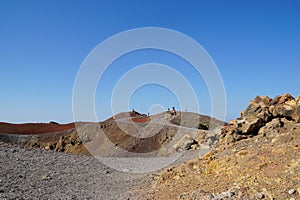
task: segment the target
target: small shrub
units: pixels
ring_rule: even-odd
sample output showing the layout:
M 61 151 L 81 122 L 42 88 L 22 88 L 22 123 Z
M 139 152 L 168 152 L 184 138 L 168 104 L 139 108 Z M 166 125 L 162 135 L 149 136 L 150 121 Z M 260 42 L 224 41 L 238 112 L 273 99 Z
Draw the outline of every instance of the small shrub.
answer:
M 200 124 L 198 125 L 198 129 L 203 130 L 208 130 L 209 128 L 209 126 L 208 125 Z

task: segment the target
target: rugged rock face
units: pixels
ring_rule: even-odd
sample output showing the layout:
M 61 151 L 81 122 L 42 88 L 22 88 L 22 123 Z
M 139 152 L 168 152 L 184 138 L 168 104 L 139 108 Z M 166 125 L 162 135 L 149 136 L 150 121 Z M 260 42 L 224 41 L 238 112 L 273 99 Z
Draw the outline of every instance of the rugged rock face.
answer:
M 240 118 L 231 121 L 229 125 L 223 128 L 218 143 L 214 145 L 210 152 L 204 156 L 200 156 L 181 165 L 164 170 L 156 179 L 154 186 L 148 190 L 146 195 L 142 192 L 139 199 L 208 199 L 216 200 L 223 199 L 300 199 L 300 179 L 299 175 L 300 167 L 300 134 L 299 111 L 299 101 L 300 97 L 294 98 L 291 95 L 287 94 L 278 96 L 273 99 L 263 96 L 256 97 L 242 113 Z
M 59 152 L 75 153 L 76 154 L 90 155 L 83 145 L 82 146 L 82 142 L 80 138 L 75 130 L 74 130 L 70 132 L 70 134 L 64 136 L 60 136 L 58 140 L 45 143 L 41 142 L 39 143 L 39 147 L 48 150 L 53 150 Z
M 259 134 L 267 134 L 275 129 L 288 125 L 292 123 L 300 123 L 300 95 L 296 99 L 289 94 L 283 94 L 285 95 L 280 95 L 272 99 L 266 96 L 257 96 L 255 99 L 251 100 L 249 105 L 245 111 L 241 112 L 241 117 L 235 120 L 231 121 L 229 126 L 225 127 L 222 131 L 222 137 L 227 137 L 228 142 L 239 140 L 245 138 L 252 137 Z

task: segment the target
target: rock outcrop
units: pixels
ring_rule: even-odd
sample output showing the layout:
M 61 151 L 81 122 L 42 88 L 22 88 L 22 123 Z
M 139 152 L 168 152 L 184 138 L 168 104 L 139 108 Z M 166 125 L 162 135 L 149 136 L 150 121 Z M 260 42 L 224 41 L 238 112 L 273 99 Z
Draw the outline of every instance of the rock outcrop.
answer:
M 266 96 L 257 96 L 255 99 L 251 100 L 249 105 L 245 111 L 241 112 L 241 117 L 235 120 L 230 120 L 230 125 L 225 127 L 222 131 L 222 137 L 226 137 L 229 143 L 233 141 L 239 140 L 245 138 L 251 137 L 260 134 L 268 134 L 268 133 L 278 129 L 278 128 L 287 126 L 291 124 L 300 123 L 300 96 L 295 98 L 289 94 L 283 94 L 285 95 L 280 95 L 272 99 Z
M 218 141 L 205 156 L 192 159 L 181 165 L 168 168 L 158 175 L 155 183 L 151 188 L 147 188 L 147 194 L 138 199 L 210 199 L 214 200 L 225 199 L 231 199 L 235 200 L 246 199 L 300 199 L 300 179 L 299 175 L 300 167 L 300 141 L 299 102 L 300 96 L 294 99 L 291 95 L 287 94 L 278 96 L 274 99 L 264 96 L 259 96 L 252 100 L 247 108 L 241 113 L 241 117 L 235 120 L 230 121 L 230 125 L 225 126 L 221 131 L 221 135 Z M 186 144 L 190 144 L 191 140 L 187 137 Z

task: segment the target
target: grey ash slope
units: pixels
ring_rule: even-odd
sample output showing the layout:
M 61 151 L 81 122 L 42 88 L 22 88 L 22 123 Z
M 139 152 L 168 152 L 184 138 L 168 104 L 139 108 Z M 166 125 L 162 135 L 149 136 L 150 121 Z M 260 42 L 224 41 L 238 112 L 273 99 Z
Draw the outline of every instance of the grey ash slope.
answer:
M 150 178 L 148 175 L 122 173 L 111 169 L 105 166 L 92 157 L 68 154 L 37 149 L 30 149 L 10 144 L 0 143 L 0 199 L 127 199 L 129 198 L 134 199 L 131 193 L 135 188 L 140 188 L 144 185 L 149 184 Z

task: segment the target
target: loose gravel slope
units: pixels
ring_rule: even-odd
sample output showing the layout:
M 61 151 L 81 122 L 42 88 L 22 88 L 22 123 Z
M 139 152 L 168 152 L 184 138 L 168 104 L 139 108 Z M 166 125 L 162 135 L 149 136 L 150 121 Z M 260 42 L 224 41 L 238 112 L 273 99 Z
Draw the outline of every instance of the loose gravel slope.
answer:
M 135 199 L 132 193 L 135 188 L 140 188 L 150 183 L 150 176 L 143 174 L 122 173 L 108 168 L 92 157 L 68 154 L 37 149 L 30 149 L 15 145 L 0 142 L 0 199 Z

